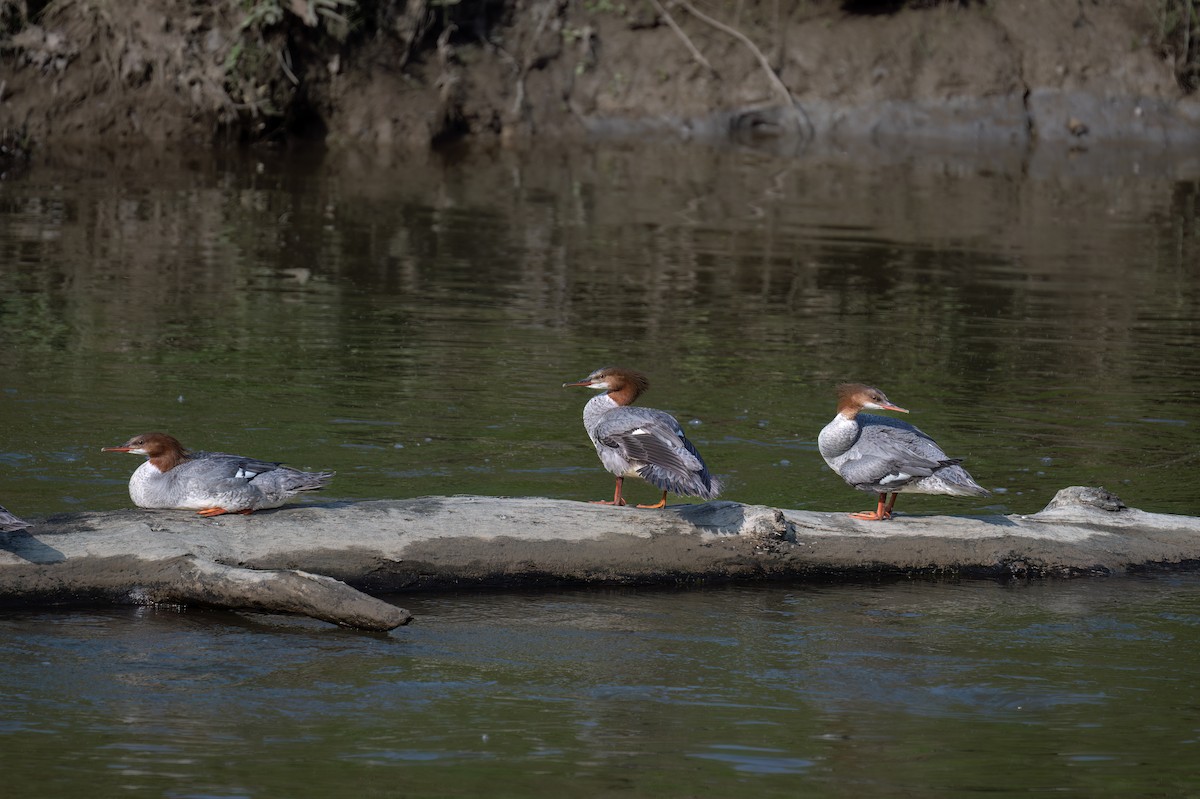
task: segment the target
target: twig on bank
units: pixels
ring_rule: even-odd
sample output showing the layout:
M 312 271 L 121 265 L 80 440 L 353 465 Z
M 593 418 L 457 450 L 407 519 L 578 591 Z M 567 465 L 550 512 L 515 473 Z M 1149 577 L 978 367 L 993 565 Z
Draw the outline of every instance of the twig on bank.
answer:
M 538 19 L 533 35 L 527 43 L 518 68 L 512 114 L 516 119 L 524 121 L 526 115 L 525 110 L 526 78 L 534 62 L 535 48 L 550 18 L 550 13 L 555 7 L 555 0 L 548 0 L 537 9 Z
M 691 53 L 694 59 L 715 76 L 720 75 L 717 71 L 692 42 L 686 34 L 679 26 L 667 10 L 658 0 L 648 0 L 657 12 L 682 41 Z
M 795 115 L 798 126 L 806 129 L 811 138 L 813 127 L 805 112 L 771 66 L 768 59 L 749 37 L 740 31 L 701 12 L 688 0 L 673 0 L 673 4 L 677 4 L 701 21 L 739 40 L 749 49 L 758 61 L 772 85 Z
M 293 85 L 299 86 L 299 80 L 290 67 L 290 55 L 285 46 L 275 51 L 275 54 L 280 66 L 287 77 Z

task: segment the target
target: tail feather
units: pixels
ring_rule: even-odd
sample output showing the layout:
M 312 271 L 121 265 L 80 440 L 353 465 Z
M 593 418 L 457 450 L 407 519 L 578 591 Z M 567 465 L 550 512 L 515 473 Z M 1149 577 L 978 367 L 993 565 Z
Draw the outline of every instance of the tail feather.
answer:
M 947 489 L 947 493 L 958 496 L 989 496 L 991 492 L 979 485 L 964 468 L 958 465 L 959 459 L 955 459 L 955 463 L 946 468 L 937 471 L 936 476 L 941 479 Z
M 22 530 L 32 526 L 31 523 L 27 522 L 8 511 L 2 506 L 0 506 L 0 532 L 14 532 Z
M 316 473 L 293 471 L 288 474 L 282 486 L 287 492 L 299 492 L 323 489 L 335 475 L 335 472 L 320 472 Z
M 719 494 L 723 487 L 720 481 L 706 470 L 692 473 L 683 478 L 679 475 L 667 471 L 651 464 L 641 467 L 637 472 L 643 479 L 661 489 L 680 496 L 692 496 L 707 500 L 713 499 Z

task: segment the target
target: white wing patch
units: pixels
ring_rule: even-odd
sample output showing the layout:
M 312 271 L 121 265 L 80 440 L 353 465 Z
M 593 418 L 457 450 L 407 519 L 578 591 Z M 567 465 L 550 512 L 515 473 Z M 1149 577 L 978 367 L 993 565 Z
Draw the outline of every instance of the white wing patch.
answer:
M 912 479 L 912 475 L 900 471 L 899 473 L 891 474 L 885 476 L 878 481 L 880 485 L 886 485 L 895 482 L 907 481 Z

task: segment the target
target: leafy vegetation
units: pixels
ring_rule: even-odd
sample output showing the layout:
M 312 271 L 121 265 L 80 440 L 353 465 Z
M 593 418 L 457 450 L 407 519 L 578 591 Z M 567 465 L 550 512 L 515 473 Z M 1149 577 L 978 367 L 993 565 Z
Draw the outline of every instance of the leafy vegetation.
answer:
M 300 81 L 292 54 L 296 49 L 305 47 L 309 40 L 327 36 L 340 43 L 345 41 L 353 26 L 353 20 L 358 10 L 357 0 L 241 0 L 238 4 L 241 17 L 235 29 L 236 38 L 226 54 L 223 65 L 226 90 L 238 108 L 255 116 L 282 116 L 293 103 Z

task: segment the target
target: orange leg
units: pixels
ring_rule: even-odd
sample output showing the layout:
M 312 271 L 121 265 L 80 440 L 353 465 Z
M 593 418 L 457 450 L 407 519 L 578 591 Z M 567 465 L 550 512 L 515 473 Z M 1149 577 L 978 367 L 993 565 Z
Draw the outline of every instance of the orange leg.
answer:
M 235 511 L 229 511 L 220 507 L 213 507 L 198 511 L 198 515 L 209 517 L 232 513 L 236 513 L 242 515 L 251 515 L 255 510 L 250 509 Z
M 662 497 L 658 503 L 650 505 L 644 505 L 640 504 L 636 506 L 637 508 L 648 509 L 660 509 L 666 506 L 667 491 L 664 489 Z
M 894 506 L 898 493 L 892 493 L 889 502 L 887 494 L 879 494 L 877 509 L 874 511 L 867 511 L 849 514 L 853 518 L 872 521 L 879 521 L 891 519 L 892 513 L 892 507 Z
M 613 501 L 592 501 L 591 504 L 622 506 L 626 505 L 626 501 L 622 496 L 623 477 L 617 477 Z

